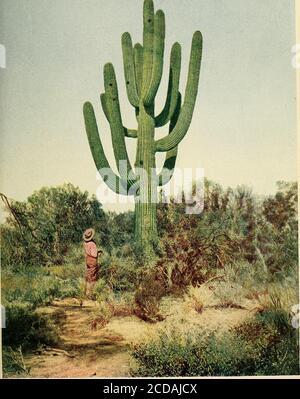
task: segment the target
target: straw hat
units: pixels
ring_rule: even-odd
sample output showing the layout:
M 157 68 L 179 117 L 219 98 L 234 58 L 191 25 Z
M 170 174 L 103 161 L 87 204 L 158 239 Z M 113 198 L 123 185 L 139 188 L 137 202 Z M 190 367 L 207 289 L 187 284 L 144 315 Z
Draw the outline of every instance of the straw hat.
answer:
M 87 242 L 92 240 L 95 234 L 95 230 L 92 228 L 90 228 L 86 230 L 83 234 L 83 240 Z

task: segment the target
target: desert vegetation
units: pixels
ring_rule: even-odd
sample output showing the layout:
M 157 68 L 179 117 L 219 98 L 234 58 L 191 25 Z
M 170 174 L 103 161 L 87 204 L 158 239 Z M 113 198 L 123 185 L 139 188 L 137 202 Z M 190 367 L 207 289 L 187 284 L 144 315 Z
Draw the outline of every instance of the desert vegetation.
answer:
M 157 217 L 159 241 L 155 254 L 145 257 L 134 241 L 134 216 L 132 212 L 119 214 L 103 211 L 101 204 L 94 198 L 70 184 L 53 188 L 42 188 L 23 202 L 10 200 L 5 223 L 1 225 L 2 302 L 6 310 L 6 327 L 3 331 L 3 357 L 5 377 L 31 375 L 31 370 L 27 360 L 32 354 L 47 348 L 63 351 L 62 343 L 64 314 L 56 311 L 57 304 L 72 299 L 82 313 L 89 311 L 86 321 L 90 334 L 104 330 L 116 319 L 121 326 L 129 321 L 136 324 L 137 329 L 147 325 L 152 331 L 145 338 L 126 343 L 126 350 L 131 360 L 129 374 L 143 376 L 263 375 L 299 374 L 298 330 L 292 326 L 292 306 L 298 303 L 298 280 L 297 185 L 293 183 L 279 182 L 276 194 L 261 198 L 257 196 L 247 187 L 225 188 L 211 181 L 205 180 L 205 208 L 201 215 L 185 215 L 185 203 L 179 205 L 173 197 L 168 203 L 160 202 L 157 208 Z M 100 261 L 100 277 L 95 288 L 92 308 L 87 308 L 84 296 L 84 260 L 82 246 L 82 231 L 91 226 L 97 231 L 96 241 L 105 251 Z M 54 312 L 48 314 L 46 310 L 51 308 Z

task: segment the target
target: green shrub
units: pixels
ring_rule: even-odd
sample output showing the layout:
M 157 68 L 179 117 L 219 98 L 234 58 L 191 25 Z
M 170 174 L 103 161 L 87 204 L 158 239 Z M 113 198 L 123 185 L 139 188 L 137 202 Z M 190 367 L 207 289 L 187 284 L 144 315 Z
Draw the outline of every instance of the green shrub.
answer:
M 133 258 L 134 257 L 117 256 L 117 253 L 110 254 L 104 254 L 100 261 L 100 274 L 102 278 L 106 281 L 108 286 L 114 291 L 130 291 L 134 290 L 136 284 L 137 276 L 137 266 Z
M 6 316 L 6 327 L 3 331 L 3 345 L 13 347 L 13 348 L 22 346 L 22 349 L 27 349 L 36 347 L 41 344 L 50 344 L 56 342 L 57 336 L 55 329 L 48 318 L 34 311 L 33 307 L 30 303 L 14 301 L 5 306 Z
M 96 299 L 100 306 L 97 309 L 97 314 L 102 313 L 105 320 L 107 319 L 106 314 L 110 314 L 110 317 L 115 316 L 128 316 L 134 314 L 134 292 L 113 292 L 111 288 L 107 284 L 105 280 L 99 279 L 96 283 L 94 287 L 94 294 Z M 103 309 L 103 312 L 100 310 Z
M 235 330 L 236 335 L 247 341 L 249 348 L 249 354 L 254 353 L 258 353 L 255 366 L 254 374 L 265 375 L 290 375 L 299 374 L 299 348 L 298 331 L 291 325 L 291 316 L 288 312 L 281 308 L 274 307 L 257 314 L 254 319 L 244 323 Z
M 185 376 L 201 376 L 224 375 L 240 375 L 241 371 L 239 367 L 245 356 L 245 349 L 243 341 L 238 341 L 234 340 L 232 335 L 224 335 L 220 341 L 215 334 L 207 335 L 203 332 L 202 334 L 196 334 L 190 333 L 185 336 L 180 335 L 173 331 L 170 335 L 162 333 L 157 340 L 149 343 L 136 345 L 133 349 L 133 357 L 137 360 L 138 367 L 131 373 L 136 376 L 160 377 L 175 376 L 173 377 Z
M 96 299 L 99 303 L 104 302 L 108 302 L 114 299 L 114 295 L 112 290 L 104 279 L 100 278 L 96 283 L 94 287 L 93 293 Z
M 125 245 L 129 243 L 133 242 L 134 234 L 134 212 L 128 211 L 129 212 L 120 213 L 118 214 L 114 212 L 109 212 L 107 216 L 108 222 L 108 227 L 110 234 L 110 242 L 113 248 L 120 248 Z
M 29 303 L 34 307 L 50 304 L 55 298 L 76 297 L 80 295 L 80 283 L 81 279 L 72 277 L 65 279 L 60 278 L 52 274 L 52 271 L 47 268 L 34 267 L 30 267 L 27 269 L 21 269 L 16 272 L 9 269 L 2 270 L 2 301 L 5 306 L 8 302 L 16 301 Z
M 71 184 L 65 184 L 57 187 L 44 187 L 30 195 L 26 201 L 11 201 L 10 205 L 15 217 L 10 213 L 1 229 L 1 239 L 4 250 L 1 255 L 2 265 L 6 267 L 10 266 L 14 268 L 18 265 L 36 264 L 41 265 L 56 264 L 60 265 L 64 262 L 65 258 L 75 245 L 79 246 L 82 242 L 82 232 L 89 227 L 94 227 L 97 234 L 97 239 L 103 245 L 109 245 L 108 227 L 108 220 L 98 200 L 94 196 L 90 197 L 87 191 L 82 192 Z
M 58 266 L 53 266 L 49 267 L 49 274 L 60 278 L 64 280 L 71 279 L 80 278 L 84 277 L 85 269 L 84 263 L 80 263 L 82 264 L 66 264 Z
M 112 311 L 114 316 L 129 316 L 135 314 L 134 292 L 125 292 L 120 295 L 115 297 L 113 302 L 111 302 Z
M 102 328 L 103 327 L 107 324 L 113 315 L 113 310 L 111 305 L 107 302 L 100 302 L 99 306 L 92 312 L 91 323 L 91 325 L 92 329 L 96 329 L 98 327 Z
M 138 364 L 131 374 L 138 376 L 158 377 L 173 376 L 218 376 L 269 375 L 288 375 L 299 374 L 299 348 L 296 330 L 291 326 L 289 316 L 282 310 L 274 310 L 270 312 L 264 312 L 251 321 L 245 323 L 231 331 L 218 335 L 214 333 L 208 334 L 204 331 L 191 332 L 184 336 L 174 331 L 169 334 L 164 332 L 156 339 L 149 342 L 136 345 L 132 348 L 132 354 Z

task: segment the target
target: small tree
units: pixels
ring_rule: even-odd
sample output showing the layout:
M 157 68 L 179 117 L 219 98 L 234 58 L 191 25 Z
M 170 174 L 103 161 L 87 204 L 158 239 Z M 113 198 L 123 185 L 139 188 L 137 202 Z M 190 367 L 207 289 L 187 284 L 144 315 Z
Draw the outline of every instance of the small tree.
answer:
M 109 245 L 109 236 L 107 220 L 100 204 L 95 197 L 89 198 L 88 192 L 82 192 L 71 184 L 66 184 L 59 187 L 43 188 L 35 192 L 25 201 L 12 201 L 11 206 L 13 214 L 9 215 L 2 229 L 2 247 L 4 251 L 2 255 L 3 263 L 17 264 L 22 263 L 26 264 L 31 263 L 43 264 L 48 263 L 61 263 L 71 245 L 81 241 L 83 231 L 87 228 L 93 226 L 100 235 L 103 245 Z

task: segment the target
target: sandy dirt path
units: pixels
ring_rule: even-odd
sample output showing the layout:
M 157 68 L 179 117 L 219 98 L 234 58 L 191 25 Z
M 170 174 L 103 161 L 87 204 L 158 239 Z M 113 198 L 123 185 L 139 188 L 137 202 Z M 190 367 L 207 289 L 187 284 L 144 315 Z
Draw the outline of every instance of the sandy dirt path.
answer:
M 45 348 L 39 352 L 32 353 L 25 356 L 25 363 L 29 370 L 29 377 L 54 378 L 81 377 L 123 377 L 130 376 L 130 368 L 134 365 L 129 349 L 131 344 L 146 340 L 156 335 L 159 329 L 168 326 L 174 326 L 186 331 L 198 326 L 206 329 L 223 331 L 241 323 L 251 315 L 247 309 L 222 309 L 206 308 L 201 314 L 191 311 L 187 312 L 182 301 L 175 299 L 169 302 L 164 314 L 168 315 L 163 322 L 152 324 L 147 323 L 134 316 L 112 318 L 105 327 L 93 326 L 92 321 L 97 313 L 97 303 L 92 301 L 85 301 L 81 307 L 76 299 L 66 299 L 54 302 L 51 306 L 40 308 L 38 311 L 51 317 L 58 328 L 60 333 L 60 343 L 54 348 Z

